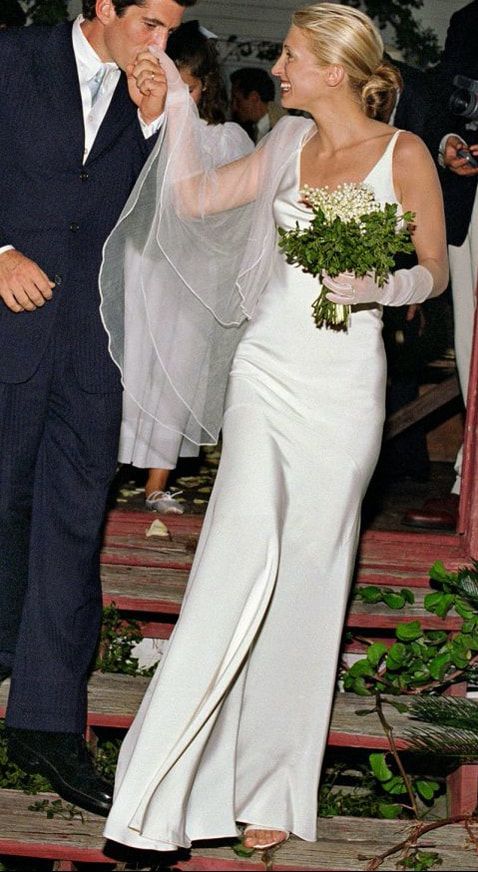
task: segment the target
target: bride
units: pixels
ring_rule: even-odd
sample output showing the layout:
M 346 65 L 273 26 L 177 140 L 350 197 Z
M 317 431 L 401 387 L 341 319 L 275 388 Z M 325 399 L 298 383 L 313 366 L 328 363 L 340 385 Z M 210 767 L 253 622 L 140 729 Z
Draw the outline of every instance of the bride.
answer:
M 104 832 L 108 838 L 139 848 L 166 851 L 198 840 L 234 837 L 244 824 L 244 846 L 262 848 L 282 842 L 289 834 L 315 841 L 318 785 L 327 738 L 341 634 L 358 541 L 360 506 L 379 452 L 384 414 L 385 362 L 381 334 L 381 306 L 418 303 L 445 290 L 447 273 L 441 194 L 432 159 L 418 137 L 392 128 L 378 120 L 399 86 L 398 73 L 382 62 L 383 41 L 368 17 L 351 7 L 322 2 L 296 11 L 273 73 L 279 78 L 283 107 L 304 110 L 313 118 L 285 117 L 253 154 L 216 171 L 201 146 L 193 108 L 166 58 L 161 58 L 163 77 L 148 86 L 167 91 L 165 140 L 151 158 L 105 250 L 102 274 L 103 314 L 113 356 L 122 369 L 125 391 L 149 414 L 194 442 L 213 440 L 222 421 L 223 453 L 201 534 L 179 622 L 120 752 L 113 807 Z M 397 203 L 416 214 L 415 245 L 419 265 L 392 273 L 382 289 L 370 277 L 324 279 L 332 300 L 353 304 L 348 332 L 315 328 L 310 306 L 317 295 L 317 280 L 287 263 L 277 244 L 277 227 L 307 226 L 311 216 L 298 191 L 305 185 L 334 188 L 346 181 L 368 183 L 380 203 Z M 229 374 L 223 418 L 224 371 Z

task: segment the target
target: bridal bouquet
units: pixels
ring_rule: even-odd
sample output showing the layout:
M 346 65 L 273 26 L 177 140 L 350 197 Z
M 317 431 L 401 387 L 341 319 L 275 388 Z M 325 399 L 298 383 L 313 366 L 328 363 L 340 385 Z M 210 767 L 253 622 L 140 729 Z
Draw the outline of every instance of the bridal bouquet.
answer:
M 312 209 L 313 216 L 308 227 L 302 230 L 297 222 L 294 230 L 279 229 L 279 246 L 284 251 L 288 263 L 301 266 L 303 271 L 318 277 L 320 283 L 324 273 L 334 277 L 343 272 L 349 272 L 360 278 L 371 272 L 380 287 L 384 285 L 387 277 L 394 266 L 394 256 L 400 252 L 410 252 L 414 250 L 411 240 L 413 212 L 398 214 L 398 204 L 381 204 L 375 200 L 373 190 L 365 184 L 345 183 L 334 189 L 304 187 L 300 192 L 303 199 Z M 338 305 L 326 299 L 327 289 L 321 286 L 319 295 L 312 305 L 314 319 L 317 327 L 323 326 L 338 329 L 347 329 L 351 305 Z

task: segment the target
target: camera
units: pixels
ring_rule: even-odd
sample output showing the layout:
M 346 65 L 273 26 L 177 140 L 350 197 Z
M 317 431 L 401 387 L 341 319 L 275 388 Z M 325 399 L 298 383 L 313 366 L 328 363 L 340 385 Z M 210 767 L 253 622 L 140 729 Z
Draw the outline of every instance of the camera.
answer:
M 455 88 L 451 95 L 449 104 L 451 112 L 455 114 L 474 121 L 478 120 L 478 81 L 458 74 L 453 80 Z

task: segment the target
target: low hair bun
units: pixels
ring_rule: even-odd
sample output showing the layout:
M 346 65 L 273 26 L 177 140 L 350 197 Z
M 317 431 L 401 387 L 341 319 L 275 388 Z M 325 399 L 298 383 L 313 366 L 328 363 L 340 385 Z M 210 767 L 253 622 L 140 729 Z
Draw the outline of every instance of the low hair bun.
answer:
M 388 62 L 382 62 L 364 84 L 361 91 L 362 106 L 366 114 L 370 117 L 381 121 L 388 122 L 394 108 L 398 92 L 403 89 L 403 82 L 402 77 L 398 69 Z

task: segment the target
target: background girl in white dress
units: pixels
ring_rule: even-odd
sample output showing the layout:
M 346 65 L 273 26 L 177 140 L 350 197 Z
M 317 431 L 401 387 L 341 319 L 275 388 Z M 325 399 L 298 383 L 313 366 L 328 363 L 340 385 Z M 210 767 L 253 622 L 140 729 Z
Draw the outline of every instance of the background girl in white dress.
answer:
M 359 532 L 360 506 L 379 452 L 384 411 L 385 363 L 381 335 L 381 304 L 401 305 L 439 294 L 448 283 L 441 197 L 432 159 L 419 139 L 376 120 L 397 84 L 393 71 L 382 63 L 382 39 L 368 18 L 356 9 L 323 2 L 297 12 L 273 73 L 280 78 L 283 106 L 307 111 L 314 119 L 284 118 L 254 154 L 211 175 L 198 174 L 199 163 L 191 141 L 186 154 L 180 117 L 181 93 L 165 60 L 169 85 L 166 153 L 172 161 L 179 140 L 184 177 L 177 206 L 189 240 L 202 240 L 188 268 L 188 256 L 178 256 L 174 273 L 187 289 L 196 313 L 208 312 L 198 340 L 191 330 L 188 350 L 192 355 L 208 325 L 214 340 L 201 372 L 216 374 L 218 337 L 236 332 L 239 342 L 231 365 L 223 424 L 223 451 L 181 614 L 169 646 L 121 749 L 114 802 L 105 836 L 136 847 L 168 851 L 200 839 L 234 838 L 238 823 L 245 824 L 244 845 L 260 848 L 283 841 L 291 831 L 304 840 L 315 840 L 317 792 L 334 691 L 337 659 Z M 326 279 L 333 298 L 353 303 L 349 332 L 315 328 L 310 309 L 318 291 L 317 280 L 288 264 L 277 246 L 277 226 L 306 225 L 311 217 L 298 192 L 305 183 L 314 187 L 366 180 L 381 203 L 394 202 L 416 213 L 415 243 L 419 266 L 392 274 L 380 290 L 371 277 Z M 112 352 L 122 364 L 125 387 L 154 415 L 154 397 L 139 396 L 131 357 L 121 358 L 122 333 L 112 310 L 120 292 L 109 273 L 126 274 L 126 320 L 137 322 L 145 305 L 144 341 L 160 342 L 160 321 L 154 331 L 155 257 L 174 258 L 160 231 L 173 218 L 165 217 L 163 182 L 156 224 L 140 225 L 151 203 L 149 186 L 162 178 L 154 157 L 105 258 L 103 315 L 110 330 Z M 198 425 L 197 388 L 187 396 L 188 357 L 168 363 L 162 349 L 157 358 Z M 221 284 L 228 260 L 237 268 L 237 284 Z M 208 254 L 194 277 L 194 263 L 206 246 Z M 252 317 L 242 333 L 236 311 Z M 219 291 L 216 300 L 209 287 L 215 272 Z M 151 244 L 141 247 L 141 239 L 149 228 Z M 198 392 L 206 399 L 219 393 L 205 388 Z
M 169 38 L 167 48 L 168 56 L 173 60 L 197 107 L 203 128 L 204 143 L 218 166 L 225 164 L 251 152 L 253 145 L 250 138 L 238 124 L 226 121 L 227 95 L 221 72 L 218 53 L 213 41 L 202 32 L 197 21 L 190 21 L 180 26 Z M 176 466 L 179 455 L 183 457 L 195 457 L 199 451 L 199 446 L 183 438 L 181 431 L 168 429 L 143 412 L 127 394 L 124 401 L 119 460 L 141 468 L 148 468 L 148 475 L 145 486 L 145 501 L 148 508 L 163 514 L 181 514 L 184 510 L 171 491 L 166 490 L 169 474 Z

